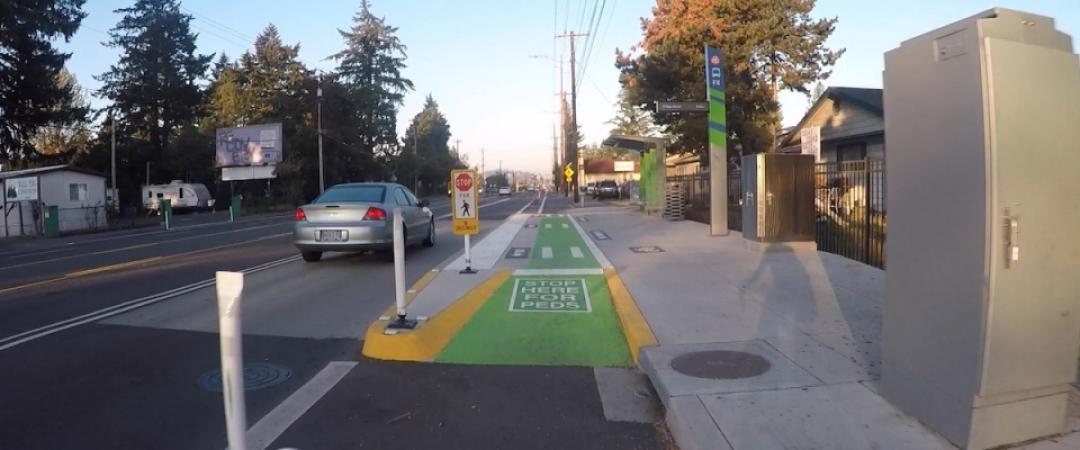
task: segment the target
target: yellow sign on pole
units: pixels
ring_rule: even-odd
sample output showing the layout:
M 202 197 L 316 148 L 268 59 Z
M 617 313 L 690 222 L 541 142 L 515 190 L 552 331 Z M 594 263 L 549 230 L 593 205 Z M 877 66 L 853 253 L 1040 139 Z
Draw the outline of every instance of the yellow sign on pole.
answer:
M 476 172 L 469 170 L 451 170 L 452 192 L 452 230 L 457 235 L 473 235 L 478 233 L 478 197 L 477 193 Z
M 571 182 L 573 174 L 575 173 L 573 169 L 568 165 L 565 170 L 564 173 L 567 182 Z

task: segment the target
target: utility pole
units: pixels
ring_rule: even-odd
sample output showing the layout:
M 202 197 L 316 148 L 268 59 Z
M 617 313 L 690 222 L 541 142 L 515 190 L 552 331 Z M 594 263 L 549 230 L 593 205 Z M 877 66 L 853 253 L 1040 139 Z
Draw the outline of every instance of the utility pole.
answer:
M 323 152 L 323 131 L 321 125 L 321 112 L 322 100 L 321 77 L 320 73 L 317 83 L 317 100 L 318 144 L 319 179 L 320 194 L 325 191 L 324 169 Z
M 150 184 L 150 168 L 151 162 L 147 160 L 146 165 L 146 185 L 149 186 Z
M 571 31 L 570 33 L 556 36 L 558 38 L 569 38 L 570 42 L 570 59 L 571 81 L 571 124 L 568 136 L 569 146 L 571 154 L 567 161 L 577 161 L 578 145 L 577 139 L 578 127 L 576 117 L 576 71 L 575 38 L 587 36 L 589 34 L 577 34 Z M 580 202 L 580 185 L 579 167 L 571 178 L 571 187 L 574 192 L 574 202 Z
M 116 171 L 116 137 L 115 122 L 116 118 L 115 114 L 110 114 L 111 136 L 111 175 L 112 201 L 118 207 L 119 201 L 117 188 Z
M 484 186 L 484 192 L 487 193 L 487 179 L 485 161 L 485 150 L 481 147 L 481 173 L 482 183 Z

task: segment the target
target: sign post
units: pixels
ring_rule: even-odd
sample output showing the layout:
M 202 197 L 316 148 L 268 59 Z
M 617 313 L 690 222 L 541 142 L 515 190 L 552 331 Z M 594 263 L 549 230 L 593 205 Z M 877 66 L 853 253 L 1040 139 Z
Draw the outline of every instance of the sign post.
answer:
M 725 82 L 724 83 L 723 55 L 719 50 L 706 45 L 705 50 L 707 93 L 709 107 L 708 120 L 709 158 L 710 172 L 710 233 L 714 236 L 728 235 L 727 210 L 727 168 Z
M 466 268 L 459 272 L 463 274 L 473 274 L 477 272 L 471 268 L 471 259 L 470 236 L 478 233 L 478 212 L 477 177 L 476 173 L 471 170 L 452 170 L 451 177 L 453 187 L 452 194 L 452 229 L 455 234 L 464 236 L 465 246 L 465 256 Z

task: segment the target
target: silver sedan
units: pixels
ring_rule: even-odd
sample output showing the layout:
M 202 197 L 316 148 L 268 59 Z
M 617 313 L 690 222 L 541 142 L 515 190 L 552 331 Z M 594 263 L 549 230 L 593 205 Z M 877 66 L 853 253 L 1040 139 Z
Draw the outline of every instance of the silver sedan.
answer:
M 294 246 L 300 251 L 304 261 L 313 262 L 320 260 L 323 252 L 392 251 L 393 242 L 392 215 L 395 209 L 400 208 L 403 214 L 406 246 L 420 242 L 425 247 L 433 246 L 435 241 L 435 229 L 434 218 L 426 200 L 418 200 L 412 192 L 402 185 L 391 183 L 347 183 L 333 186 L 309 204 L 300 207 L 295 211 Z

